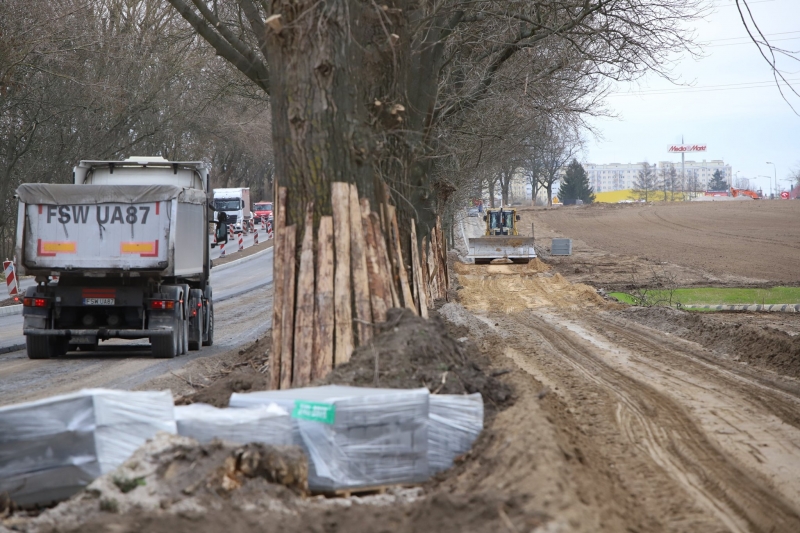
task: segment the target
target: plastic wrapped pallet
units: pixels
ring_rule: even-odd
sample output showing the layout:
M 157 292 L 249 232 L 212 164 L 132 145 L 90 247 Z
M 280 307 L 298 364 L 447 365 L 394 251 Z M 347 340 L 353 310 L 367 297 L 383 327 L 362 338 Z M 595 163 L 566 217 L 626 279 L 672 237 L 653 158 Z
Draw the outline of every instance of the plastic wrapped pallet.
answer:
M 304 448 L 309 458 L 309 488 L 314 491 L 325 492 L 373 487 L 384 485 L 422 482 L 429 478 L 428 459 L 428 437 L 429 391 L 424 388 L 410 390 L 361 388 L 338 386 L 326 386 L 276 391 L 232 394 L 229 406 L 238 408 L 274 402 L 288 410 L 292 417 L 294 442 Z
M 96 478 L 115 469 L 131 456 L 136 449 L 159 431 L 176 433 L 173 400 L 170 391 L 148 392 L 134 392 L 99 389 L 87 389 L 79 392 L 0 408 L 0 493 L 7 491 L 13 500 L 22 505 L 43 504 L 64 499 L 83 488 Z
M 237 444 L 256 442 L 274 445 L 292 445 L 292 424 L 287 410 L 273 403 L 268 405 L 260 405 L 245 409 L 220 409 L 210 405 L 201 403 L 175 407 L 175 416 L 178 434 L 196 439 L 203 444 L 217 438 Z
M 431 395 L 429 407 L 430 411 L 428 433 L 429 455 L 429 465 L 432 474 L 451 468 L 454 459 L 470 450 L 474 442 L 481 432 L 483 428 L 484 405 L 480 392 L 470 395 Z

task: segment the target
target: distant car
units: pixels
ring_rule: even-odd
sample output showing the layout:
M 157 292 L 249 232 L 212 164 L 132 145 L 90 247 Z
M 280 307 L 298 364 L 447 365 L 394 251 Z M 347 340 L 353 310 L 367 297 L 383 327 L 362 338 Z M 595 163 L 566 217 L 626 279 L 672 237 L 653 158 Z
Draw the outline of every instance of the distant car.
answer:
M 479 209 L 476 207 L 470 207 L 468 211 L 468 217 L 479 217 Z

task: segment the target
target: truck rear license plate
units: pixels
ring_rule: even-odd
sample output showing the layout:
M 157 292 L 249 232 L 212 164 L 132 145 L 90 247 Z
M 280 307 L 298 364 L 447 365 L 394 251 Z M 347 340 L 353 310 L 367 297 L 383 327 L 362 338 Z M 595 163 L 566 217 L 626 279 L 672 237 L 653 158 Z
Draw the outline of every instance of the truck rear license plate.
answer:
M 115 299 L 113 298 L 83 298 L 83 305 L 115 305 Z

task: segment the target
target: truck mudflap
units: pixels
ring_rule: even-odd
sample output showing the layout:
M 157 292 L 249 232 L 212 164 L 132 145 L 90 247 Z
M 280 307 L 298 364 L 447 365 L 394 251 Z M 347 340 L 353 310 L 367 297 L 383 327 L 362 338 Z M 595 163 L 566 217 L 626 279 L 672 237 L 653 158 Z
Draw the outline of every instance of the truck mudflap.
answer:
M 526 263 L 536 257 L 534 246 L 534 239 L 529 237 L 515 236 L 486 236 L 488 237 L 472 238 L 469 239 L 469 252 L 468 257 L 473 259 L 477 263 L 487 263 L 497 259 L 507 259 L 515 262 Z
M 165 327 L 165 328 L 141 330 L 125 329 L 51 329 L 23 328 L 23 335 L 55 336 L 66 337 L 94 337 L 99 340 L 107 340 L 113 338 L 119 338 L 136 339 L 163 336 L 169 336 L 173 334 L 173 327 Z

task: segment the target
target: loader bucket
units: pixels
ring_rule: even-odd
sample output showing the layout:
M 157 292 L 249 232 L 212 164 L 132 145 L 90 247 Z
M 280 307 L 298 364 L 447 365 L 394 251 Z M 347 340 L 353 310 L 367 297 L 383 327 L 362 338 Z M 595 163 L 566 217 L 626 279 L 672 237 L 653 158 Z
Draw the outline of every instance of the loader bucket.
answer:
M 514 236 L 486 236 L 488 237 L 469 238 L 469 252 L 468 257 L 473 259 L 476 264 L 498 262 L 493 260 L 501 260 L 505 259 L 511 262 L 518 263 L 527 263 L 536 256 L 534 248 L 534 239 L 530 237 Z

